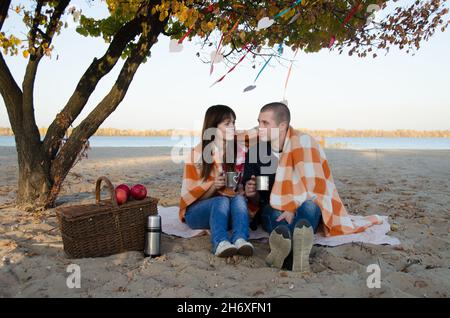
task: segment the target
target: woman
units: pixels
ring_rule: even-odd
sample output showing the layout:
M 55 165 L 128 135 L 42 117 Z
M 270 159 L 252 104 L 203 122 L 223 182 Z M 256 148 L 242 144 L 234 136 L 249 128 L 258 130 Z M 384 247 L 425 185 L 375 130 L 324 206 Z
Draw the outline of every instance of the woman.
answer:
M 248 242 L 249 230 L 249 216 L 246 200 L 242 194 L 242 189 L 226 188 L 226 172 L 238 172 L 241 178 L 245 159 L 245 150 L 235 140 L 235 113 L 230 107 L 222 105 L 216 105 L 209 108 L 205 115 L 202 133 L 202 141 L 193 150 L 190 157 L 185 163 L 181 193 L 180 208 L 180 219 L 193 229 L 210 229 L 213 254 L 219 257 L 229 257 L 237 254 L 249 256 L 253 255 L 253 245 Z M 231 226 L 232 233 L 231 238 L 228 237 L 228 230 Z

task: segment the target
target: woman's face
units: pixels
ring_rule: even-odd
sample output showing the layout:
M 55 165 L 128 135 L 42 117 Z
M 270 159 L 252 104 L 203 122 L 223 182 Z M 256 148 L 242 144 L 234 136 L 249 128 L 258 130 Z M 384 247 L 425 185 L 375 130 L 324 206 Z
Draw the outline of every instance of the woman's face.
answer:
M 231 118 L 227 119 L 226 119 L 220 123 L 217 127 L 218 139 L 226 141 L 227 140 L 232 140 L 234 139 L 235 131 L 235 119 Z

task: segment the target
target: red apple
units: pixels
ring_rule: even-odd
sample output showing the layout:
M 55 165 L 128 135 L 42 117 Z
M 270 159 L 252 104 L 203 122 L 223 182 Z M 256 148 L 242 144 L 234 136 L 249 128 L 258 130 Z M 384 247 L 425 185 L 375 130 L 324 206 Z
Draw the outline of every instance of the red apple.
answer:
M 145 186 L 141 184 L 135 184 L 131 189 L 131 196 L 136 200 L 143 200 L 147 195 L 147 190 Z
M 127 198 L 129 198 L 131 193 L 131 191 L 128 185 L 124 184 L 121 184 L 117 186 L 116 189 L 121 189 L 125 190 L 127 194 Z
M 128 194 L 127 194 L 126 190 L 125 190 L 121 188 L 116 188 L 115 191 L 116 200 L 119 206 L 127 202 L 128 198 Z

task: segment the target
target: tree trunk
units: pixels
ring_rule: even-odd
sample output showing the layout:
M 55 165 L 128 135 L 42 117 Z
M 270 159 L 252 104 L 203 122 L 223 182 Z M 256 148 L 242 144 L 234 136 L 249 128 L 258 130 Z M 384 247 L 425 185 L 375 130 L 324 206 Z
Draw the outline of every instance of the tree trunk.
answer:
M 39 208 L 44 208 L 48 207 L 47 200 L 49 192 L 52 186 L 52 182 L 49 170 L 49 165 L 42 153 L 40 145 L 28 139 L 24 136 L 16 135 L 16 146 L 18 157 L 19 174 L 18 179 L 18 186 L 17 203 L 19 207 L 28 210 L 33 210 Z

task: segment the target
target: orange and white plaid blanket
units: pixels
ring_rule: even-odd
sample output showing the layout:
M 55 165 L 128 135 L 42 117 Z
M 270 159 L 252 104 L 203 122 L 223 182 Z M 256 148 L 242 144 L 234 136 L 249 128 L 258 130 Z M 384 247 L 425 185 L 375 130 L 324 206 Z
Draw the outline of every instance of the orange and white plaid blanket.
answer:
M 322 148 L 316 140 L 308 134 L 296 132 L 292 127 L 290 127 L 283 147 L 283 151 L 280 157 L 275 179 L 270 198 L 270 205 L 274 208 L 283 211 L 295 212 L 298 207 L 305 201 L 309 199 L 313 200 L 321 209 L 325 235 L 329 236 L 358 233 L 373 225 L 383 223 L 382 218 L 377 215 L 367 216 L 362 221 L 354 222 L 347 212 L 340 198 L 333 180 L 332 174 L 326 158 L 325 153 Z
M 188 206 L 194 203 L 206 193 L 214 183 L 215 178 L 223 172 L 223 160 L 220 156 L 218 151 L 213 151 L 212 156 L 213 162 L 213 166 L 210 174 L 206 180 L 201 177 L 202 159 L 202 146 L 201 143 L 192 149 L 189 156 L 185 160 L 179 208 L 179 217 L 182 222 L 185 222 L 184 217 Z M 236 165 L 237 170 L 244 167 L 245 159 L 245 148 L 243 144 L 238 142 L 237 146 Z M 224 188 L 223 190 L 217 191 L 217 194 L 232 197 L 238 194 L 229 188 Z

